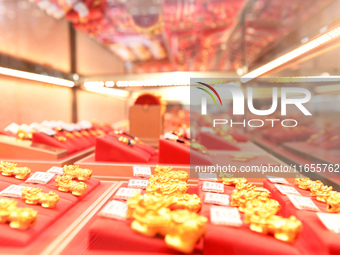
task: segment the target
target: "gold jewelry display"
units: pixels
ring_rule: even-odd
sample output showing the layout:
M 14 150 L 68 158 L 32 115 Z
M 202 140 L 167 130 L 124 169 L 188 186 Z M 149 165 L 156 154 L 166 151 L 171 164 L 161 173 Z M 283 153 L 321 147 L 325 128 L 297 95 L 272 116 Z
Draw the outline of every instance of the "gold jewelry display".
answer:
M 169 195 L 179 195 L 184 194 L 188 191 L 188 187 L 189 188 L 187 183 L 182 181 L 170 180 L 170 181 L 162 183 L 162 182 L 149 183 L 148 187 L 146 189 L 146 193 L 149 194 L 158 194 L 166 196 Z
M 57 186 L 59 191 L 66 192 L 71 192 L 73 195 L 78 196 L 83 196 L 87 189 L 87 185 L 83 182 L 80 182 L 72 181 L 72 176 L 68 175 L 64 175 L 60 176 L 60 175 L 56 178 L 55 183 L 56 187 Z
M 85 169 L 79 168 L 79 165 L 65 165 L 63 168 L 63 175 L 67 175 L 72 177 L 72 179 L 77 179 L 81 181 L 85 181 L 91 178 L 92 174 L 92 170 L 90 169 Z
M 185 182 L 189 179 L 189 175 L 187 172 L 183 171 L 175 171 L 174 172 L 173 167 L 163 166 L 158 166 L 158 164 L 155 168 L 155 176 L 166 176 L 172 179 L 176 180 L 185 181 Z
M 22 199 L 26 201 L 24 202 L 32 205 L 41 204 L 42 207 L 47 208 L 54 208 L 57 204 L 59 200 L 59 196 L 55 192 L 51 191 L 47 193 L 42 192 L 42 189 L 38 188 L 29 188 L 25 187 L 22 192 Z
M 138 194 L 127 201 L 128 209 L 128 217 L 133 219 L 131 226 L 133 230 L 141 234 L 151 237 L 153 237 L 159 234 L 165 237 L 165 241 L 168 246 L 185 253 L 191 253 L 194 249 L 195 244 L 201 237 L 205 231 L 207 221 L 207 217 L 200 216 L 196 213 L 188 210 L 181 210 L 171 211 L 169 207 L 175 202 L 171 197 L 165 197 L 158 195 L 151 195 L 147 194 L 143 195 Z
M 18 208 L 17 206 L 17 202 L 14 200 L 6 198 L 0 198 L 0 223 L 8 223 L 8 221 L 11 228 L 20 229 L 24 230 L 34 225 L 37 217 L 38 212 L 37 211 L 30 208 Z
M 30 168 L 24 167 L 17 167 L 17 164 L 8 162 L 2 162 L 1 160 L 0 167 L 0 173 L 1 171 L 3 176 L 9 176 L 7 177 L 13 176 L 17 179 L 21 179 L 19 180 L 25 179 L 29 176 L 31 172 Z
M 171 196 L 170 199 L 172 199 L 173 204 L 170 205 L 170 209 L 172 210 L 185 209 L 194 212 L 199 212 L 202 206 L 202 203 L 200 198 L 195 194 L 183 194 L 181 195 Z

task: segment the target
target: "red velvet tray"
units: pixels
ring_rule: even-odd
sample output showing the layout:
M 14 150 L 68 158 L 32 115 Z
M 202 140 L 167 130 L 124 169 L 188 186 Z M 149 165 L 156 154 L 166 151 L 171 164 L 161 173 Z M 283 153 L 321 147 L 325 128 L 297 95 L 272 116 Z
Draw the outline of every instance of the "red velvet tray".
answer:
M 0 158 L 0 161 L 4 161 L 11 162 L 18 164 L 19 167 L 28 167 L 30 168 L 32 172 L 41 171 L 45 171 L 50 168 L 54 166 L 62 167 L 65 165 L 70 165 L 79 160 L 93 153 L 94 149 L 94 147 L 90 148 L 89 148 L 82 151 L 75 152 L 71 154 L 56 160 L 49 160 L 43 159 L 39 160 L 19 159 L 21 158 L 16 159 L 12 159 Z
M 18 198 L 12 198 L 18 202 L 18 207 L 23 207 L 32 208 L 38 211 L 38 215 L 36 223 L 34 226 L 26 230 L 19 230 L 10 228 L 7 224 L 0 224 L 0 247 L 9 246 L 24 246 L 32 242 L 32 240 L 36 238 L 46 229 L 54 222 L 58 219 L 66 212 L 84 198 L 90 193 L 99 185 L 100 185 L 100 181 L 92 178 L 86 182 L 88 188 L 85 194 L 81 197 L 76 197 L 69 193 L 59 192 L 55 186 L 55 181 L 51 180 L 48 184 L 44 185 L 36 184 L 29 184 L 22 181 L 17 180 L 12 177 L 5 177 L 1 176 L 0 181 L 0 188 L 3 189 L 7 187 L 12 184 L 43 188 L 43 192 L 53 191 L 61 197 L 56 207 L 52 209 L 48 209 L 44 208 L 39 205 L 29 205 L 25 203 L 22 199 Z
M 297 247 L 301 250 L 303 254 L 340 254 L 340 248 L 339 235 L 329 231 L 322 223 L 317 216 L 315 212 L 308 211 L 304 210 L 297 210 L 294 206 L 286 196 L 281 194 L 277 189 L 274 184 L 268 180 L 264 180 L 264 187 L 268 189 L 272 193 L 272 197 L 280 202 L 282 209 L 281 209 L 285 217 L 289 217 L 290 215 L 294 215 L 303 222 L 303 226 L 304 228 L 297 243 Z M 317 205 L 322 212 L 326 212 L 326 204 L 319 202 L 314 198 L 312 198 L 313 202 Z M 310 197 L 310 192 L 300 189 L 296 186 L 294 186 L 299 192 L 302 196 Z
M 294 245 L 282 242 L 271 236 L 264 235 L 251 231 L 248 226 L 244 225 L 239 228 L 235 227 L 231 227 L 214 225 L 210 223 L 210 204 L 203 203 L 201 214 L 207 217 L 209 220 L 204 240 L 204 254 L 211 255 L 222 255 L 226 254 L 243 255 L 256 254 L 261 255 L 265 254 L 266 255 L 278 254 L 283 255 L 292 254 L 296 255 L 301 254 Z M 199 195 L 202 201 L 204 201 L 205 195 L 206 192 L 202 191 L 203 181 L 199 181 Z M 224 194 L 231 196 L 234 187 L 224 185 Z M 242 219 L 243 215 L 241 215 Z

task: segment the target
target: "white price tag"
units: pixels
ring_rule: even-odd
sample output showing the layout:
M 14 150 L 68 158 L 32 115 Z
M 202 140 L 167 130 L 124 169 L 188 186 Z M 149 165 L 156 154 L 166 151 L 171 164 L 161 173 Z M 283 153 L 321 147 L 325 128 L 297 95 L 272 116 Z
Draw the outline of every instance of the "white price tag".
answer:
M 206 193 L 204 202 L 207 203 L 217 204 L 218 205 L 229 206 L 230 201 L 229 199 L 229 195 L 223 194 L 210 193 Z
M 203 185 L 202 190 L 206 192 L 212 192 L 223 193 L 224 191 L 224 185 L 223 183 L 211 182 L 206 181 L 202 183 L 204 184 Z
M 218 181 L 218 178 L 216 173 L 198 173 L 199 179 L 199 180 L 212 181 Z
M 340 214 L 324 213 L 317 213 L 317 215 L 326 228 L 331 231 L 335 233 L 340 233 Z
M 134 176 L 145 177 L 150 177 L 151 175 L 151 168 L 149 167 L 137 166 L 133 166 L 133 174 Z
M 164 135 L 164 139 L 176 140 L 180 138 L 178 136 L 171 133 L 167 133 L 165 134 Z
M 287 196 L 289 199 L 297 209 L 307 210 L 314 211 L 320 211 L 320 210 L 309 197 L 305 197 L 301 196 L 288 194 Z
M 126 203 L 124 202 L 112 200 L 105 206 L 99 214 L 100 216 L 110 218 L 122 220 L 125 220 L 126 218 L 128 207 Z
M 12 123 L 3 130 L 8 131 L 14 134 L 16 134 L 18 131 L 20 126 L 19 125 L 15 123 Z
M 273 185 L 281 192 L 281 194 L 285 195 L 290 194 L 301 195 L 294 187 L 290 186 L 283 185 L 277 184 Z
M 63 169 L 62 167 L 58 167 L 54 166 L 52 167 L 46 172 L 55 174 L 59 175 L 63 175 Z
M 287 184 L 290 185 L 290 183 L 284 178 L 271 176 L 267 176 L 268 180 L 273 183 Z
M 136 194 L 136 192 L 141 193 L 141 189 L 125 188 L 123 188 L 123 187 L 119 189 L 114 196 L 114 198 L 126 200 L 128 200 L 128 199 Z
M 21 198 L 23 189 L 25 188 L 25 186 L 15 185 L 10 185 L 10 186 L 6 188 L 0 192 L 0 196 L 16 198 Z
M 50 128 L 42 128 L 40 131 L 40 132 L 45 134 L 49 136 L 52 136 L 56 134 L 56 131 L 55 131 Z
M 128 185 L 129 188 L 138 188 L 145 189 L 148 185 L 148 180 L 142 179 L 130 179 Z
M 217 225 L 237 226 L 241 226 L 242 222 L 239 211 L 237 208 L 231 207 L 223 207 L 211 206 L 210 211 L 210 215 L 211 223 Z
M 40 172 L 36 172 L 26 180 L 26 183 L 32 183 L 43 184 L 47 184 L 55 175 L 54 173 Z

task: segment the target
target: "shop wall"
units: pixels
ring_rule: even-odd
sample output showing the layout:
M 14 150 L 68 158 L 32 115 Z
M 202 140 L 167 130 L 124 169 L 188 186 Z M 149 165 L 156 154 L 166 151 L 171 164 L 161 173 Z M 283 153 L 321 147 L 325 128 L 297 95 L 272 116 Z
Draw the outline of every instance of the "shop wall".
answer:
M 127 119 L 128 115 L 127 100 L 124 98 L 107 95 L 88 92 L 80 90 L 77 93 L 78 120 L 92 120 L 100 122 L 110 123 L 110 124 Z
M 68 22 L 65 20 L 57 20 L 48 16 L 45 12 L 41 10 L 34 4 L 26 0 L 20 0 L 16 1 L 0 1 L 0 52 L 9 55 L 51 67 L 68 73 L 70 69 L 69 52 L 69 35 Z
M 13 122 L 20 124 L 26 123 L 29 124 L 33 122 L 40 122 L 44 120 L 54 120 L 71 121 L 71 104 L 72 96 L 71 89 L 62 87 L 42 84 L 43 83 L 32 82 L 25 80 L 0 76 L 0 93 L 1 97 L 0 104 L 0 131 L 8 125 Z
M 78 31 L 76 33 L 76 43 L 77 47 L 76 49 L 77 69 L 77 73 L 84 75 L 98 75 L 117 74 L 121 74 L 125 72 L 124 63 L 112 52 L 108 49 L 103 46 L 93 39 L 82 33 Z

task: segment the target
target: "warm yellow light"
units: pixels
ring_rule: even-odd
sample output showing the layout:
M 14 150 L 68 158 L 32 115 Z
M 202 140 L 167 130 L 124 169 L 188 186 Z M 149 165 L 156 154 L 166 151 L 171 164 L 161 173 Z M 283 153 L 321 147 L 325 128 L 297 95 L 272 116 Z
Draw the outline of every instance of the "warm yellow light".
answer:
M 45 75 L 38 74 L 22 71 L 12 69 L 8 68 L 0 67 L 0 74 L 20 78 L 36 81 L 57 85 L 69 87 L 73 87 L 74 86 L 74 82 L 60 78 L 53 77 Z
M 89 82 L 84 84 L 85 89 L 92 92 L 104 94 L 111 95 L 119 97 L 123 97 L 125 98 L 129 96 L 129 92 L 124 90 L 109 88 L 104 87 L 94 83 Z
M 335 92 L 340 92 L 340 85 L 327 85 L 323 86 L 319 86 L 315 88 L 315 92 L 320 93 Z
M 336 27 L 338 28 L 333 29 L 326 33 L 297 48 L 294 50 L 270 62 L 251 72 L 241 77 L 241 82 L 244 83 L 249 81 L 255 78 L 260 76 L 269 71 L 280 66 L 285 63 L 294 59 L 312 50 L 317 47 L 330 41 L 336 39 L 340 36 L 340 27 Z

